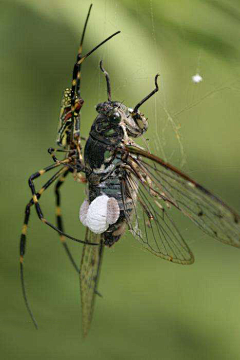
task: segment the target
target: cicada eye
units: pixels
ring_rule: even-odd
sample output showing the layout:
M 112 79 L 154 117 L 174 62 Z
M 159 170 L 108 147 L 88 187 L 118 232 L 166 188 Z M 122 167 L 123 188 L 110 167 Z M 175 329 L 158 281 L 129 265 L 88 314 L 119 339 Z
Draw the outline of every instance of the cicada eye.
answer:
M 111 115 L 111 120 L 113 120 L 115 122 L 120 122 L 121 118 L 121 114 L 118 112 L 114 112 L 112 116 Z
M 99 104 L 95 107 L 97 112 L 100 113 L 101 113 L 102 108 L 101 104 Z

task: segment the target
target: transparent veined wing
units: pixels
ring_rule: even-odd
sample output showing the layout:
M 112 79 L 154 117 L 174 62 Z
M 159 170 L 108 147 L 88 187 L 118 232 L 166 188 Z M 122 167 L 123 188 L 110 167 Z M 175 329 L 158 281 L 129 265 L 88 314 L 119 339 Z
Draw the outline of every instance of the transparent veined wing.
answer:
M 82 320 L 83 334 L 85 338 L 91 325 L 91 324 L 94 307 L 95 297 L 97 293 L 97 286 L 99 278 L 100 272 L 101 262 L 103 254 L 103 243 L 101 237 L 101 235 L 92 233 L 87 227 L 86 232 L 86 239 L 90 242 L 99 243 L 99 246 L 93 246 L 85 245 L 83 249 L 80 271 L 80 289 L 81 293 L 82 315 Z
M 125 147 L 129 155 L 127 161 L 134 175 L 142 185 L 151 194 L 153 199 L 156 198 L 160 201 L 160 205 L 166 204 L 167 206 L 171 205 L 175 207 L 188 217 L 202 230 L 213 238 L 231 246 L 240 247 L 240 216 L 221 200 L 205 188 L 171 165 L 152 154 L 146 151 L 133 146 Z
M 136 171 L 136 177 L 133 171 L 127 171 L 127 175 L 122 181 L 122 187 L 123 203 L 125 210 L 125 214 L 129 229 L 133 235 L 143 246 L 145 248 L 155 255 L 170 261 L 185 265 L 194 263 L 194 257 L 190 249 L 184 240 L 167 211 L 165 204 L 161 204 L 153 191 L 140 180 L 140 173 Z M 133 208 L 132 212 L 127 211 L 127 207 L 125 204 L 125 199 L 132 199 Z

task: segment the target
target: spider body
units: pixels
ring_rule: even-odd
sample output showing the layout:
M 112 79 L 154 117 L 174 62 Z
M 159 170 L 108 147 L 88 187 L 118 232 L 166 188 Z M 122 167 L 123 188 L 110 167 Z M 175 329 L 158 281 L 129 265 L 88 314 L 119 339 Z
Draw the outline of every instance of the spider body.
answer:
M 79 141 L 80 137 L 80 133 L 79 129 L 74 128 L 73 123 L 73 114 L 77 120 L 77 124 L 80 120 L 80 110 L 84 103 L 84 100 L 75 96 L 75 104 L 74 111 L 72 114 L 71 105 L 71 98 L 72 90 L 68 87 L 64 92 L 62 100 L 59 121 L 59 125 L 57 133 L 57 137 L 56 141 L 57 145 L 65 149 L 69 148 L 75 148 L 77 144 L 76 139 Z

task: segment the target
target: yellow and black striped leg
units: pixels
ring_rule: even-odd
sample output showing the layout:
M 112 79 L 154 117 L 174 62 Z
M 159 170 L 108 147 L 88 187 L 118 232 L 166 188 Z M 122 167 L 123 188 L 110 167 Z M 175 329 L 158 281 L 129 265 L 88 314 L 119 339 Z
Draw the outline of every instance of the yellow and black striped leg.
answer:
M 64 154 L 75 151 L 73 150 L 68 150 L 58 149 L 50 148 L 49 147 L 48 152 L 51 156 L 54 162 L 56 162 L 56 163 L 60 161 L 56 158 L 56 157 L 55 153 L 57 152 L 66 153 Z M 67 166 L 71 167 L 70 165 Z
M 37 323 L 34 317 L 29 304 L 27 297 L 24 278 L 23 263 L 26 247 L 26 234 L 28 226 L 30 215 L 31 206 L 35 205 L 34 204 L 34 202 L 32 198 L 27 205 L 25 211 L 24 225 L 23 226 L 20 241 L 20 269 L 21 279 L 22 291 L 25 303 L 29 314 L 36 328 L 38 328 Z M 66 168 L 61 168 L 55 175 L 50 178 L 36 194 L 37 199 L 39 199 L 44 191 L 63 173 L 67 170 L 69 169 Z
M 41 176 L 45 173 L 57 167 L 58 166 L 63 165 L 68 166 L 68 164 L 69 160 L 67 159 L 49 166 L 31 175 L 28 182 L 32 192 L 33 198 L 33 200 L 37 214 L 39 218 L 42 222 L 50 227 L 59 233 L 59 234 L 64 236 L 74 241 L 84 244 L 92 245 L 94 246 L 99 245 L 96 243 L 89 243 L 85 241 L 78 239 L 75 238 L 65 233 L 49 222 L 45 219 L 38 201 L 38 199 L 34 184 L 34 180 Z
M 61 203 L 60 188 L 63 184 L 66 178 L 69 173 L 69 169 L 68 169 L 57 182 L 55 187 L 56 203 L 56 220 L 58 229 L 62 231 L 63 232 L 64 230 L 62 218 L 61 209 Z M 66 242 L 66 240 L 65 236 L 61 235 L 60 234 L 60 238 L 62 245 L 63 245 L 68 256 L 73 266 L 78 273 L 80 272 L 80 271 L 74 259 Z

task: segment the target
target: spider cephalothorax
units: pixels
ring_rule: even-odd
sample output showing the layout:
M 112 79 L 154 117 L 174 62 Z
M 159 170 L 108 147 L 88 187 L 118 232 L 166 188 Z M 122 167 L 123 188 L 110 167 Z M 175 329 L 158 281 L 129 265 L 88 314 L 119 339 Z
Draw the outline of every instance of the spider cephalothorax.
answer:
M 74 117 L 80 119 L 80 111 L 84 103 L 84 100 L 80 98 L 76 95 L 74 97 L 74 111 L 72 111 L 71 103 L 72 101 L 72 91 L 70 88 L 66 88 L 63 94 L 59 119 L 59 124 L 57 133 L 57 137 L 56 141 L 59 146 L 66 148 L 70 145 L 74 138 L 74 129 L 73 125 Z

